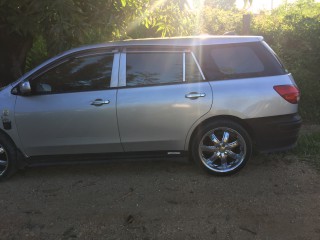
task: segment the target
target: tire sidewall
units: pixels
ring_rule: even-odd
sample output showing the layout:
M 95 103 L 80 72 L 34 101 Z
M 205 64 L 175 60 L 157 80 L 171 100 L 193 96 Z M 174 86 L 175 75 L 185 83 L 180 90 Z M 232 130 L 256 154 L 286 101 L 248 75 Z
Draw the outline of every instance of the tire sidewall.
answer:
M 198 129 L 192 141 L 191 148 L 192 153 L 192 157 L 199 167 L 206 171 L 207 173 L 219 176 L 224 176 L 233 174 L 237 172 L 245 166 L 247 162 L 250 158 L 252 154 L 252 141 L 250 136 L 246 130 L 239 124 L 235 122 L 228 120 L 218 120 L 220 121 L 215 121 L 204 125 Z M 200 157 L 199 152 L 199 148 L 200 140 L 201 142 L 203 136 L 210 131 L 216 128 L 220 128 L 222 127 L 229 128 L 233 130 L 234 130 L 241 135 L 244 140 L 246 144 L 246 155 L 244 159 L 240 165 L 231 171 L 225 172 L 218 172 L 211 169 L 210 169 L 204 165 Z
M 0 181 L 2 181 L 8 178 L 14 173 L 16 172 L 16 156 L 17 156 L 15 147 L 7 137 L 0 134 L 0 145 L 5 149 L 8 159 L 8 166 L 5 172 L 1 175 L 0 176 Z

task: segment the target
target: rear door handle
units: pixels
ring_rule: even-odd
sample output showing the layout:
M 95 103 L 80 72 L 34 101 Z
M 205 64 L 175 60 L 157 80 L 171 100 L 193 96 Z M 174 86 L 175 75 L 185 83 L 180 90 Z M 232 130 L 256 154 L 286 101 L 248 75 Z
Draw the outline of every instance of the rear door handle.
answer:
M 97 106 L 101 106 L 105 104 L 109 104 L 111 102 L 109 100 L 97 99 L 93 101 L 92 100 L 91 105 Z
M 191 92 L 187 94 L 186 93 L 185 97 L 191 99 L 196 99 L 200 97 L 204 97 L 207 95 L 204 93 Z

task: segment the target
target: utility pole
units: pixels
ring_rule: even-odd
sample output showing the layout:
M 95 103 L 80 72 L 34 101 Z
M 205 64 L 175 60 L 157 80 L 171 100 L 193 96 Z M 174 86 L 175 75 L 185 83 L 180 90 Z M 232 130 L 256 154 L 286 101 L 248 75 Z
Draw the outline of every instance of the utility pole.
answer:
M 244 35 L 248 35 L 250 34 L 251 22 L 251 15 L 249 14 L 244 14 L 243 17 L 243 23 L 242 34 Z

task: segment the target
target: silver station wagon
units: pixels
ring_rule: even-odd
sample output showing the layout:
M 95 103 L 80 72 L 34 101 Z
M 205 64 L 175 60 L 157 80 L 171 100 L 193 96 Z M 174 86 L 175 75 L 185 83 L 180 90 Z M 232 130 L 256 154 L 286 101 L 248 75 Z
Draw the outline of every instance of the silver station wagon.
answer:
M 269 152 L 289 149 L 295 145 L 302 120 L 297 113 L 299 96 L 299 91 L 291 75 L 286 71 L 273 51 L 264 41 L 262 37 L 254 36 L 207 36 L 179 38 L 130 40 L 82 47 L 65 52 L 45 62 L 23 76 L 14 83 L 2 89 L 0 93 L 1 122 L 0 127 L 0 178 L 3 179 L 13 174 L 16 170 L 32 165 L 116 159 L 132 157 L 140 158 L 145 157 L 185 156 L 193 160 L 207 172 L 218 175 L 225 175 L 237 172 L 243 167 L 251 156 L 253 149 Z

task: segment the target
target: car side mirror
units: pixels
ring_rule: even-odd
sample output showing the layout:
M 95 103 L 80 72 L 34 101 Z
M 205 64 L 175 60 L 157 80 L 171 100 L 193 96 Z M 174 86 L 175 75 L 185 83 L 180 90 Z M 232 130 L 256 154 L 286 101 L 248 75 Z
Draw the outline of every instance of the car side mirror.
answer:
M 31 93 L 31 86 L 29 81 L 23 81 L 25 82 L 21 82 L 18 87 L 19 89 L 19 93 L 20 91 L 21 95 L 30 95 Z

